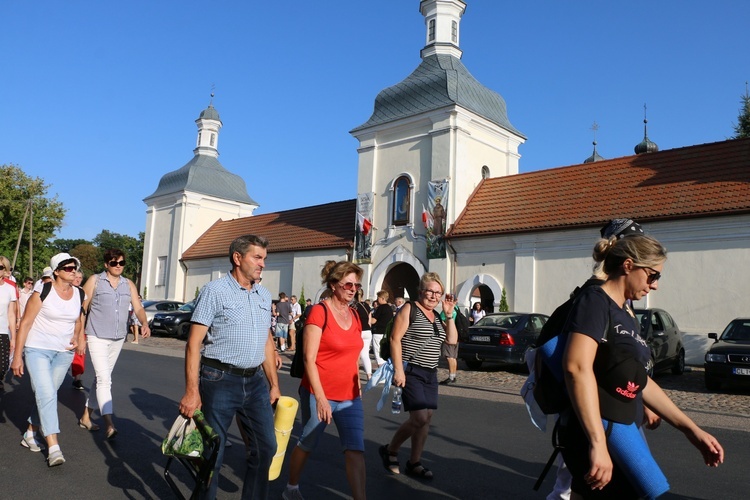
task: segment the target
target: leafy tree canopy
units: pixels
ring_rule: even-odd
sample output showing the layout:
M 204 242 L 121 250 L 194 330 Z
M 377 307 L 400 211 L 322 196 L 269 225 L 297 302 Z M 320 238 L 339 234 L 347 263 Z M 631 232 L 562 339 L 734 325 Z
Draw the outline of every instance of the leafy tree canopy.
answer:
M 738 118 L 738 123 L 734 126 L 735 134 L 734 139 L 750 137 L 750 94 L 748 91 L 746 83 L 746 92 L 741 98 L 741 106 Z
M 28 176 L 20 167 L 12 164 L 0 165 L 0 240 L 0 254 L 6 255 L 12 263 L 20 233 L 21 237 L 18 254 L 14 267 L 19 277 L 29 274 L 33 277 L 39 277 L 44 267 L 48 265 L 50 257 L 56 253 L 48 243 L 61 227 L 66 211 L 63 205 L 56 196 L 48 197 L 49 186 L 42 179 Z M 30 236 L 29 226 L 32 230 L 33 269 L 29 270 L 30 254 Z M 30 214 L 26 209 L 31 206 Z

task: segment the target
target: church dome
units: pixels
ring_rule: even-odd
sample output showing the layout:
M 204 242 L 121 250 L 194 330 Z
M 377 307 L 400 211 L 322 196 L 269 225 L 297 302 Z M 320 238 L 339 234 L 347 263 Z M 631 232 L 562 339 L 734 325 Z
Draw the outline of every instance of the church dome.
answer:
M 658 145 L 650 140 L 647 135 L 647 131 L 646 129 L 648 120 L 644 119 L 644 139 L 640 143 L 635 146 L 634 150 L 636 154 L 650 153 L 659 151 Z
M 451 55 L 436 54 L 425 57 L 415 71 L 400 83 L 382 90 L 376 98 L 373 114 L 367 122 L 351 131 L 352 132 L 453 105 L 458 105 L 479 115 L 513 133 L 523 137 L 511 124 L 507 115 L 506 103 L 500 95 L 484 86 L 471 75 L 460 59 Z
M 245 181 L 240 176 L 233 174 L 224 168 L 216 158 L 212 156 L 197 154 L 186 164 L 181 168 L 168 173 L 162 176 L 156 191 L 145 199 L 186 191 L 190 191 L 228 200 L 257 205 L 255 201 L 248 195 Z
M 208 119 L 213 120 L 220 121 L 219 115 L 216 109 L 210 104 L 207 108 L 200 113 L 199 119 Z
M 593 145 L 594 147 L 592 155 L 583 161 L 584 164 L 605 160 L 605 158 L 604 158 L 598 154 L 596 147 L 598 142 L 594 141 L 593 140 Z

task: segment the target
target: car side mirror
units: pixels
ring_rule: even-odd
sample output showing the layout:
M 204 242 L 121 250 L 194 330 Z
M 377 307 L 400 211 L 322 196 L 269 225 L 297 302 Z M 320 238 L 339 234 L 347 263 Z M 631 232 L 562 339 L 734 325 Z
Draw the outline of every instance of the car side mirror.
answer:
M 708 333 L 708 336 L 709 338 L 714 340 L 714 342 L 716 342 L 718 341 L 718 337 L 717 333 L 715 333 L 711 332 L 713 333 Z

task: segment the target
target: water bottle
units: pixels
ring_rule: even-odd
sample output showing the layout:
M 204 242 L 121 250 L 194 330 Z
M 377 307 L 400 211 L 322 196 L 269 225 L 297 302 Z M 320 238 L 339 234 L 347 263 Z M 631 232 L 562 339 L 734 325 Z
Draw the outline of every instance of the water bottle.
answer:
M 391 410 L 393 414 L 400 414 L 402 407 L 402 388 L 398 386 L 394 386 L 394 392 L 392 402 L 392 406 Z

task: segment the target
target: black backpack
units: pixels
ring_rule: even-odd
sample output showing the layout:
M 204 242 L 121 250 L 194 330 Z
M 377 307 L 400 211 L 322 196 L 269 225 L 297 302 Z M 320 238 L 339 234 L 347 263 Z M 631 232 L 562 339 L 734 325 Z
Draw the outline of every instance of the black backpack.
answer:
M 538 348 L 534 362 L 534 371 L 536 380 L 533 390 L 534 398 L 540 409 L 546 414 L 559 414 L 570 406 L 570 401 L 563 383 L 558 380 L 543 360 L 541 352 Z M 583 289 L 593 285 L 601 285 L 603 281 L 595 279 L 590 279 L 580 287 L 576 288 L 571 294 L 568 300 L 556 308 L 543 327 L 536 342 L 536 347 L 540 347 L 550 340 L 561 334 L 577 297 Z
M 390 344 L 391 338 L 391 332 L 397 313 L 387 324 L 382 338 L 380 342 L 379 351 L 380 357 L 384 360 L 389 360 L 391 356 Z M 417 307 L 414 302 L 410 301 L 409 327 L 413 323 L 416 318 L 417 311 Z
M 470 326 L 468 318 L 456 307 L 455 309 L 456 315 L 454 320 L 458 335 L 458 341 L 465 342 L 468 338 L 469 326 Z
M 303 323 L 302 327 L 297 329 L 295 333 L 296 337 L 296 348 L 290 368 L 290 376 L 297 378 L 302 378 L 304 374 L 304 344 L 303 339 L 304 325 Z M 324 312 L 324 320 L 322 330 L 325 329 L 327 321 L 327 308 L 321 304 L 316 304 L 323 308 Z M 314 305 L 306 308 L 301 319 L 306 319 Z

